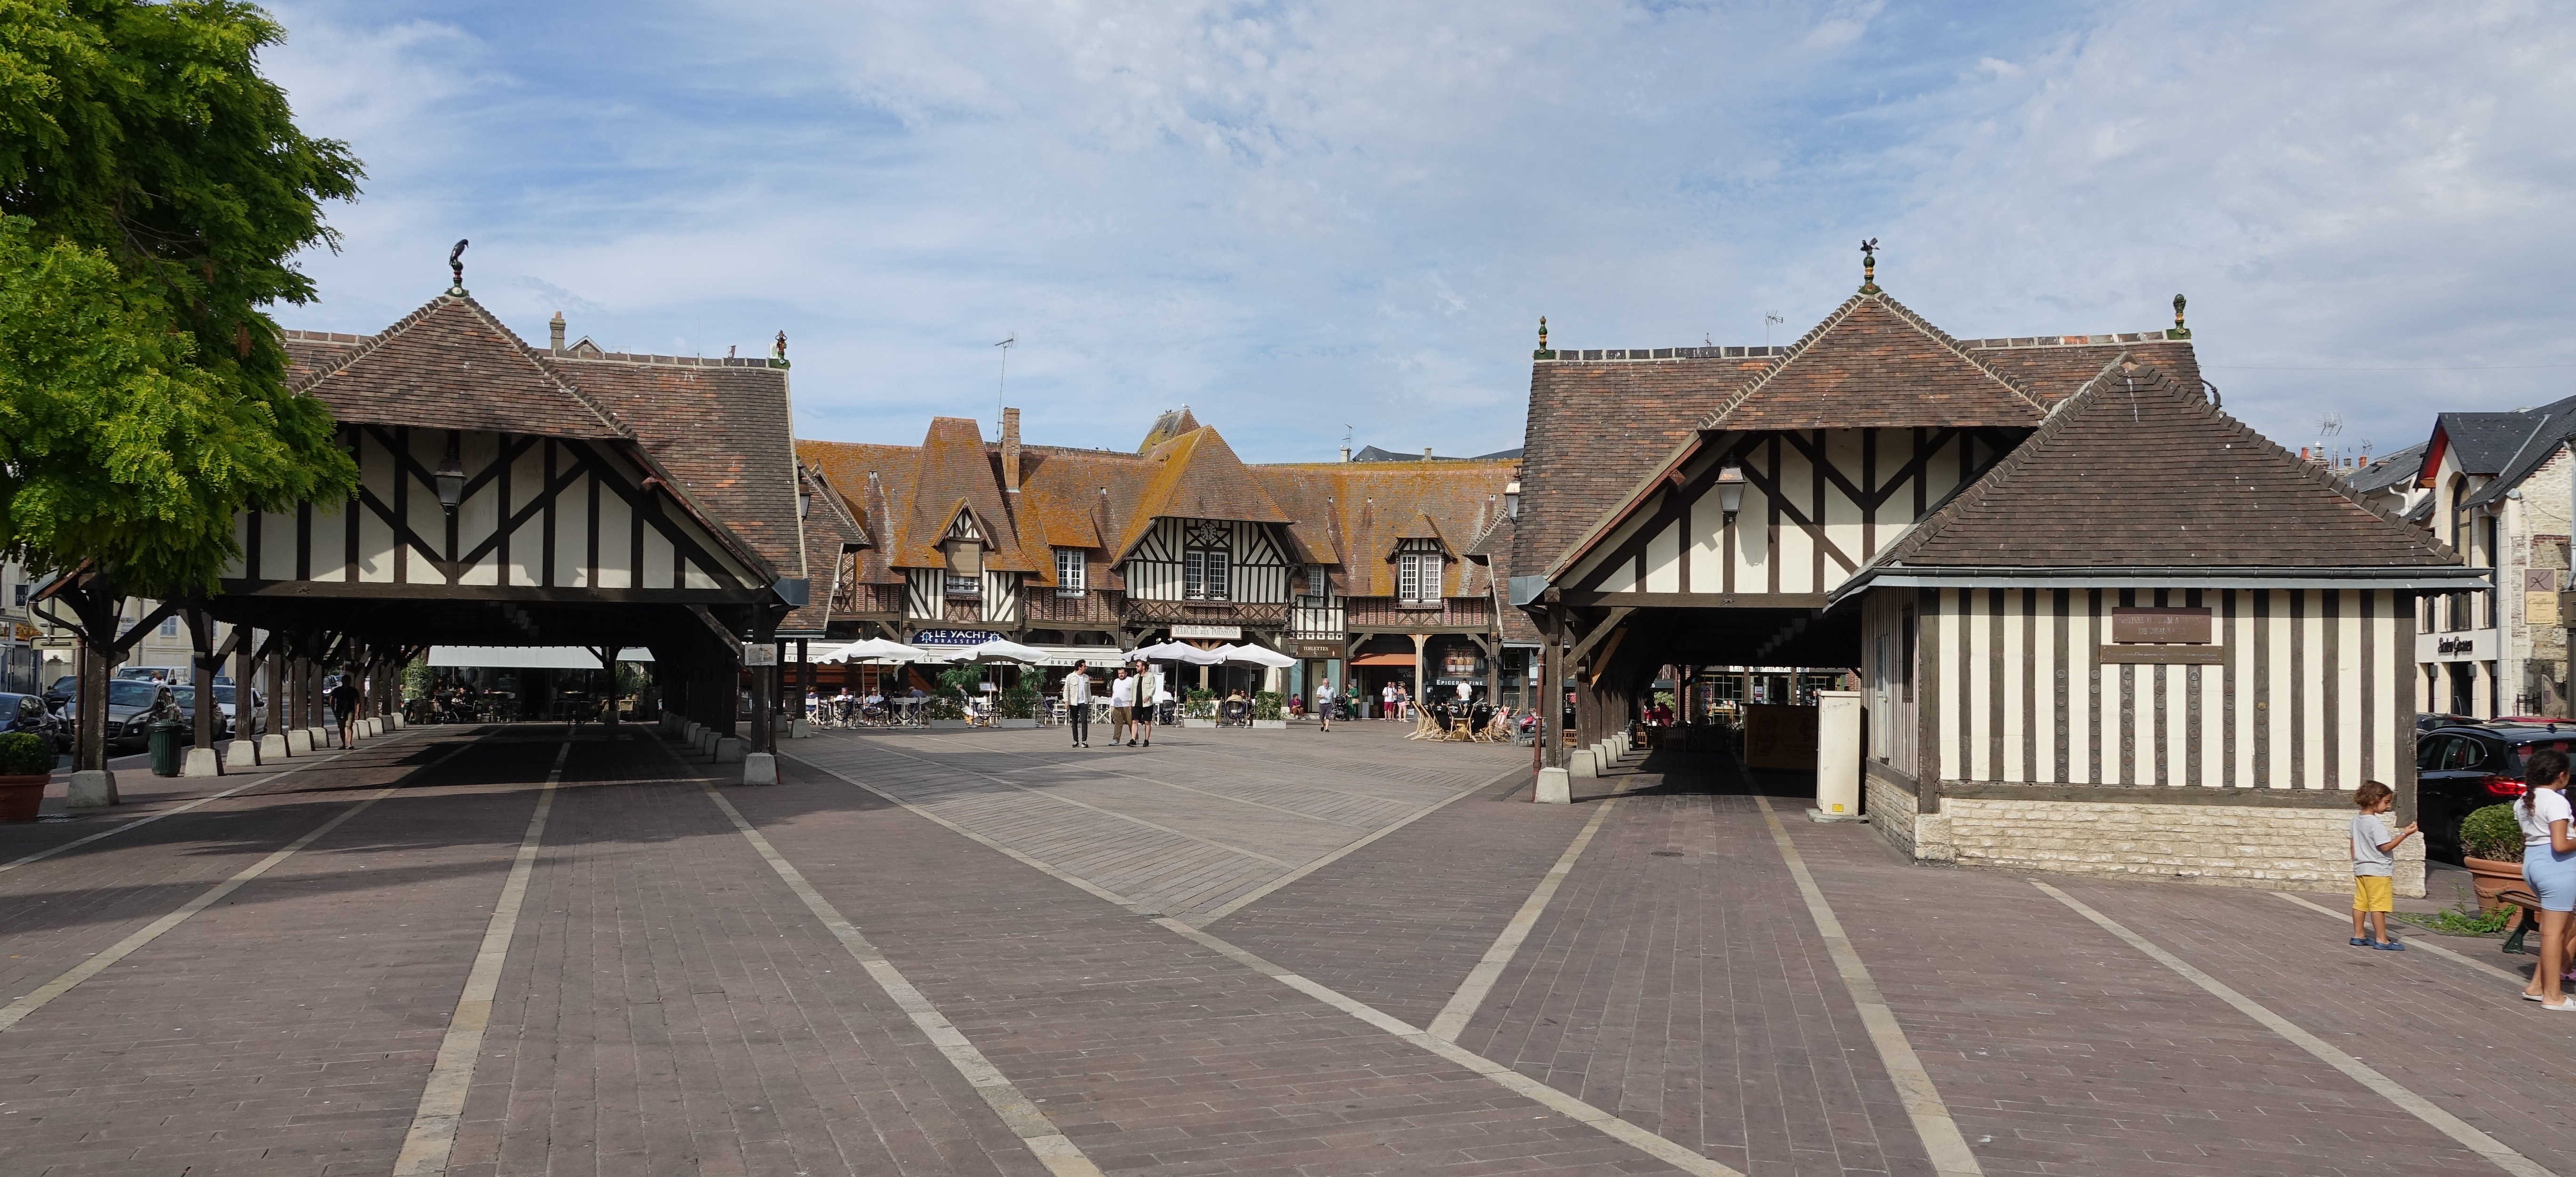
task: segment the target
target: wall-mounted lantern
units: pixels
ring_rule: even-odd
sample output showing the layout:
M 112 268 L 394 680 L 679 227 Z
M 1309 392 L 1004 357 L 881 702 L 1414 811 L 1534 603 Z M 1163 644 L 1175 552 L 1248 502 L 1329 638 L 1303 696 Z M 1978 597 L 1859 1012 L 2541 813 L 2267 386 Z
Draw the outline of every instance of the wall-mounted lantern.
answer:
M 1720 469 L 1717 480 L 1721 507 L 1726 524 L 1733 524 L 1741 508 L 1746 485 L 1743 469 L 1739 467 L 1730 466 Z
M 459 432 L 452 430 L 448 432 L 445 453 L 434 475 L 437 496 L 445 510 L 452 513 L 460 504 L 466 479 L 461 463 Z

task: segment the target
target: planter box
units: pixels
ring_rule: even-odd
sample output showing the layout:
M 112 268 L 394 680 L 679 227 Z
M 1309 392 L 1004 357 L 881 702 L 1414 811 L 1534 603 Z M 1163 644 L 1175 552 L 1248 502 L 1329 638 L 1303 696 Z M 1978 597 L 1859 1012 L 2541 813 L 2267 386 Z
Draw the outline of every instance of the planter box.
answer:
M 1006 729 L 1034 729 L 1037 725 L 1037 721 L 1033 718 L 1002 718 L 995 721 L 995 726 Z
M 38 820 L 40 807 L 50 780 L 49 774 L 33 774 L 22 776 L 0 776 L 0 822 L 33 822 Z
M 2480 913 L 2491 912 L 2505 906 L 2499 897 L 2504 890 L 2526 887 L 2521 863 L 2498 861 L 2463 855 L 2463 865 L 2473 876 L 2473 884 Z
M 1217 727 L 1217 721 L 1213 719 L 1185 718 L 1182 725 L 1186 728 L 1213 728 Z
M 926 722 L 930 730 L 964 730 L 970 727 L 969 721 L 962 719 L 932 719 Z
M 1253 727 L 1259 729 L 1279 729 L 1284 730 L 1288 725 L 1287 720 L 1263 720 L 1258 719 L 1251 721 Z

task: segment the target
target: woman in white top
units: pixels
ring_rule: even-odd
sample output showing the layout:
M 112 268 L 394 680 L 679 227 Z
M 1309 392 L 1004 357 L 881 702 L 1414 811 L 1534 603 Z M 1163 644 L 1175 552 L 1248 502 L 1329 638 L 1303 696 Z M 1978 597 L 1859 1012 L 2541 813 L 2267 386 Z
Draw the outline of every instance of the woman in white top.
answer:
M 2576 836 L 2571 836 L 2571 804 L 2564 794 L 2569 780 L 2569 756 L 2552 748 L 2531 753 L 2525 767 L 2526 792 L 2514 809 L 2525 838 L 2523 875 L 2541 901 L 2541 956 L 2523 996 L 2553 1011 L 2576 1012 L 2576 999 L 2562 994 L 2562 974 L 2569 966 L 2572 946 L 2569 929 L 2576 912 Z

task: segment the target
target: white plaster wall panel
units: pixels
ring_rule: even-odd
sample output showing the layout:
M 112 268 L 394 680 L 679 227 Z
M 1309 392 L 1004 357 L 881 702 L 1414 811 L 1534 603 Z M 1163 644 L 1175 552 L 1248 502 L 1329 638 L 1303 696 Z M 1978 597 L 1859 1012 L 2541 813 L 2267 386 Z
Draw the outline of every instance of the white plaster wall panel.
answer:
M 1741 505 L 1735 530 L 1735 590 L 1746 593 L 1766 591 L 1768 565 L 1773 557 L 1765 524 L 1770 500 L 1768 495 L 1748 484 L 1740 501 Z
M 1966 683 L 1961 642 L 1964 620 L 1960 614 L 1961 589 L 1938 589 L 1933 630 L 1925 636 L 1925 648 L 1935 651 L 1936 664 L 1929 678 L 1935 687 L 1936 706 L 1937 769 L 1940 779 L 1968 779 L 1973 775 L 1963 757 L 1964 747 L 1963 725 L 1966 708 L 1962 704 Z
M 1683 591 L 1681 560 L 1682 543 L 1681 524 L 1677 519 L 1649 539 L 1645 549 L 1647 576 L 1643 591 L 1659 593 L 1675 593 Z
M 480 545 L 496 531 L 504 513 L 499 479 L 495 476 L 462 500 L 455 513 L 458 539 L 455 556 L 461 559 Z M 465 433 L 460 440 L 461 467 L 472 476 L 490 468 L 497 458 L 497 437 L 491 433 Z M 499 583 L 498 554 L 495 550 L 461 570 L 456 583 L 487 587 Z
M 2001 643 L 2001 663 L 2004 682 L 2002 715 L 1997 718 L 2002 737 L 2003 755 L 1997 768 L 1998 779 L 2020 781 L 2031 780 L 2022 745 L 2026 727 L 2024 697 L 2030 686 L 2023 678 L 2023 655 L 2027 645 L 2024 629 L 2028 590 L 2007 590 L 2005 594 Z
M 2268 636 L 2269 645 L 2268 700 L 2268 738 L 2264 741 L 2269 757 L 2269 785 L 2273 787 L 2294 787 L 2291 756 L 2293 731 L 2291 718 L 2298 688 L 2291 674 L 2290 641 L 2293 625 L 2287 615 L 2288 605 L 2285 592 L 2275 591 L 2270 594 L 2271 616 L 2260 621 Z
M 1718 490 L 1713 487 L 1695 499 L 1685 519 L 1691 526 L 1689 558 L 1686 562 L 1687 591 L 1715 593 L 1723 590 L 1724 562 L 1732 558 L 1724 543 L 1724 516 Z
M 586 480 L 573 482 L 558 498 L 555 544 L 555 586 L 592 588 L 592 580 L 587 566 L 590 519 L 589 498 Z
M 406 489 L 401 514 L 410 530 L 433 552 L 442 551 L 446 529 L 446 514 L 433 489 L 414 480 Z M 445 433 L 434 430 L 413 430 L 408 435 L 408 451 L 423 470 L 436 471 L 444 460 Z M 444 584 L 445 578 L 415 550 L 405 562 L 405 581 L 412 583 Z
M 2338 653 L 2331 671 L 2336 690 L 2332 736 L 2338 768 L 2337 778 L 2320 782 L 2327 788 L 2355 788 L 2363 778 L 2362 685 L 2366 664 L 2362 656 L 2363 619 L 2359 616 L 2365 594 L 2357 591 L 2338 591 L 2337 615 L 2333 623 Z
M 508 540 L 510 556 L 507 583 L 519 585 L 538 585 L 543 583 L 544 559 L 544 522 L 541 508 Z M 528 446 L 513 462 L 510 474 L 513 486 L 512 513 L 539 501 L 546 491 L 544 472 L 544 442 Z

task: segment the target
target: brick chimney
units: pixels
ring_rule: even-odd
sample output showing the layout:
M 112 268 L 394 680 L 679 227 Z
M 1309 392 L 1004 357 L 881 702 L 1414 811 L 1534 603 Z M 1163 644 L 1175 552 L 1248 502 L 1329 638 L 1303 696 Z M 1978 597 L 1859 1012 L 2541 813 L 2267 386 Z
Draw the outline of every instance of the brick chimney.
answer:
M 1015 494 L 1021 491 L 1020 409 L 1007 407 L 1002 410 L 1001 434 L 1002 442 L 1002 465 L 1006 492 Z
M 550 349 L 560 352 L 566 347 L 567 324 L 561 311 L 556 311 L 549 322 Z

